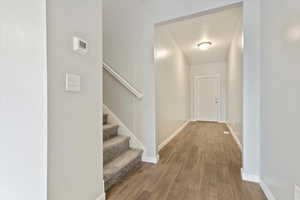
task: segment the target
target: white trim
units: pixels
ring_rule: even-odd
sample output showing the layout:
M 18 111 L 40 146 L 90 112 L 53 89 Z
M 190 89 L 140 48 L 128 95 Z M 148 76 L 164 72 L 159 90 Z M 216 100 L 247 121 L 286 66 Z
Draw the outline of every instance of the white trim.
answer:
M 42 44 L 41 44 L 44 50 L 41 52 L 42 56 L 41 59 L 42 59 L 40 67 L 41 79 L 41 87 L 40 85 L 41 93 L 41 128 L 40 132 L 41 136 L 40 143 L 41 141 L 41 153 L 40 151 L 41 159 L 41 167 L 40 171 L 42 179 L 41 180 L 41 189 L 42 195 L 38 198 L 46 200 L 48 199 L 48 172 L 48 137 L 50 137 L 48 129 L 48 101 L 49 103 L 48 96 L 48 69 L 49 66 L 47 61 L 48 59 L 48 55 L 47 51 L 48 47 L 47 36 L 47 18 L 44 14 L 40 20 L 42 20 L 42 25 L 41 29 L 42 33 Z M 46 1 L 41 1 L 41 5 L 40 9 L 42 9 L 43 13 L 47 12 L 47 5 Z
M 260 185 L 268 200 L 276 200 L 275 196 L 273 194 L 270 189 L 267 185 L 268 184 L 266 184 L 262 181 L 261 180 Z
M 191 121 L 205 122 L 214 122 L 219 123 L 219 121 L 218 120 L 204 119 L 195 119 Z
M 176 131 L 171 134 L 173 135 L 171 135 L 164 141 L 160 144 L 159 143 L 158 150 L 159 151 L 164 147 L 178 134 L 188 125 L 189 121 L 187 121 L 183 123 Z
M 105 188 L 104 184 L 104 180 L 102 180 L 102 184 L 103 188 L 102 186 L 103 191 L 102 189 L 103 193 L 101 195 L 96 198 L 96 200 L 106 200 Z
M 258 183 L 261 187 L 261 188 L 266 196 L 268 200 L 276 200 L 275 196 L 273 194 L 270 189 L 267 185 L 267 184 L 264 183 L 259 176 L 245 173 L 242 168 L 241 170 L 242 180 L 245 181 L 256 183 Z
M 241 151 L 243 152 L 243 148 L 241 143 L 238 138 L 237 135 L 233 129 L 227 121 L 226 124 L 226 125 L 230 131 L 230 132 L 233 137 L 235 141 L 238 145 Z
M 142 161 L 145 162 L 149 163 L 156 164 L 159 162 L 159 155 L 156 155 L 156 157 L 149 157 L 144 155 L 143 157 L 142 155 Z
M 145 153 L 145 148 L 143 144 L 141 142 L 126 126 L 105 104 L 103 104 L 103 109 L 105 114 L 106 112 L 109 116 L 108 119 L 109 123 L 118 124 L 119 126 L 118 134 L 120 135 L 124 135 L 130 137 L 130 147 L 135 148 L 142 149 Z
M 106 200 L 106 194 L 104 192 L 103 194 L 99 196 L 96 200 Z
M 128 82 L 130 81 L 128 81 L 118 73 L 110 66 L 103 61 L 103 68 L 109 73 L 120 83 L 134 95 L 139 99 L 142 99 L 143 98 L 143 94 L 132 86 L 133 85 Z
M 241 169 L 241 172 L 242 180 L 255 183 L 260 183 L 261 181 L 260 182 L 260 177 L 256 175 L 250 174 L 245 173 L 243 169 Z

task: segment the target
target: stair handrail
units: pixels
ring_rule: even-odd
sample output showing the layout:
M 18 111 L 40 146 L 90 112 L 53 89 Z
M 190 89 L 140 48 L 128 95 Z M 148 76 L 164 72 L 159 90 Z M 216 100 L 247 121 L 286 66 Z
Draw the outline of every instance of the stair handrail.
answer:
M 109 73 L 121 84 L 133 94 L 136 98 L 141 99 L 143 98 L 143 94 L 138 90 L 128 81 L 117 72 L 110 66 L 106 63 L 103 60 L 103 68 Z

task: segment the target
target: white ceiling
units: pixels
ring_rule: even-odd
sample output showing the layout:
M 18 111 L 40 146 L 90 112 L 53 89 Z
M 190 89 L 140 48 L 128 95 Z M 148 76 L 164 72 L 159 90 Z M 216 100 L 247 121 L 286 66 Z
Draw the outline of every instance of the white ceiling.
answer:
M 206 15 L 193 17 L 191 18 L 178 21 L 164 25 L 169 31 L 174 38 L 174 39 L 179 46 L 187 57 L 188 61 L 191 65 L 199 65 L 205 63 L 221 61 L 227 60 L 228 53 L 230 45 L 236 30 L 236 28 L 242 17 L 242 8 L 238 7 L 224 10 Z M 197 43 L 203 42 L 204 41 L 211 41 L 213 44 L 211 48 L 206 51 L 202 51 L 195 47 Z

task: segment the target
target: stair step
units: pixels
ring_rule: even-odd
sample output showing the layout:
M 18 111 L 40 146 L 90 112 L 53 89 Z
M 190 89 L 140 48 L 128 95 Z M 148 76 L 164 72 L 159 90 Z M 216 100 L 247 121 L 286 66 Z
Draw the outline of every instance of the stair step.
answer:
M 109 124 L 108 123 L 108 114 L 103 114 L 103 125 Z
M 105 184 L 105 188 L 106 192 L 109 189 L 116 183 L 123 179 L 128 173 L 137 169 L 141 166 L 141 160 L 142 152 L 144 151 L 137 149 L 130 149 L 125 152 L 115 159 L 105 165 L 103 171 Z
M 106 164 L 116 158 L 121 154 L 125 152 L 125 151 L 129 149 L 129 142 L 130 138 L 127 136 L 117 136 L 105 141 L 103 145 L 103 155 L 104 155 L 103 159 L 103 163 Z
M 114 124 L 107 124 L 103 126 L 103 141 L 105 141 L 109 139 L 118 135 L 118 130 L 119 126 Z

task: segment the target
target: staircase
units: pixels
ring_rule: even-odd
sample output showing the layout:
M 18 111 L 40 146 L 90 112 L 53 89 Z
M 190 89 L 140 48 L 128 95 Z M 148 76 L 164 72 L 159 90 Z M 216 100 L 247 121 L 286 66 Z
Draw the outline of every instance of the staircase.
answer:
M 141 159 L 143 151 L 139 149 L 133 149 L 129 147 L 129 142 L 130 138 L 128 136 L 124 136 L 118 135 L 118 131 L 119 125 L 115 124 L 110 124 L 108 121 L 108 114 L 104 114 L 103 117 L 103 155 L 103 160 L 104 168 L 103 170 L 105 186 L 105 191 L 109 190 L 112 186 L 122 180 L 128 173 L 133 171 L 137 169 L 141 166 Z

